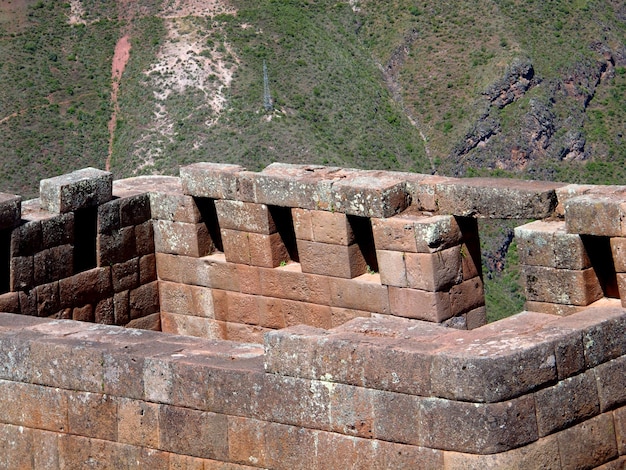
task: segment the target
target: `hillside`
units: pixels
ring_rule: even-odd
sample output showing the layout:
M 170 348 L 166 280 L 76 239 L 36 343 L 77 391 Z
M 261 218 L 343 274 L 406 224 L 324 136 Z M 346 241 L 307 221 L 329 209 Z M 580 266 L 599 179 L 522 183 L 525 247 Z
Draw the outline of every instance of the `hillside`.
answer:
M 240 163 L 255 171 L 274 161 L 318 163 L 351 167 L 393 169 L 461 176 L 488 175 L 600 183 L 626 184 L 626 5 L 618 0 L 481 0 L 477 1 L 355 0 L 344 1 L 308 0 L 122 0 L 107 2 L 95 0 L 10 0 L 0 3 L 0 188 L 29 197 L 37 194 L 39 179 L 87 166 L 109 168 L 116 177 L 153 173 L 176 174 L 180 165 L 203 160 Z M 509 231 L 496 226 L 486 243 L 491 254 L 485 259 L 506 255 L 510 242 Z M 516 273 L 495 274 L 507 291 Z M 499 273 L 505 261 L 496 258 L 493 271 Z

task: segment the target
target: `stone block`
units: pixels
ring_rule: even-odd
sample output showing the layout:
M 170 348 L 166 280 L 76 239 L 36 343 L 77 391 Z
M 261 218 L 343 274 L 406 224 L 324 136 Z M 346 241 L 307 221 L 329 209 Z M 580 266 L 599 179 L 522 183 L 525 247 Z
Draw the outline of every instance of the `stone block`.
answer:
M 37 316 L 38 313 L 36 292 L 33 288 L 29 291 L 19 291 L 20 313 L 23 315 Z
M 538 440 L 534 401 L 531 395 L 503 402 L 491 404 L 481 404 L 452 401 L 439 398 L 426 398 L 421 401 L 420 411 L 421 435 L 421 446 L 433 448 L 479 454 L 490 454 L 507 451 Z
M 251 265 L 250 250 L 249 233 L 245 232 L 227 229 L 221 229 L 221 234 L 225 259 L 227 262 L 239 264 Z
M 406 253 L 398 251 L 380 250 L 376 250 L 376 254 L 381 281 L 383 285 L 399 287 L 406 287 L 408 286 L 406 265 L 405 262 Z
M 557 204 L 556 189 L 564 185 L 560 183 L 493 178 L 466 178 L 462 179 L 450 179 L 434 183 L 437 207 L 439 212 L 461 216 L 508 219 L 541 219 L 549 217 L 554 211 Z
M 0 295 L 0 312 L 15 313 L 20 313 L 19 298 L 19 294 L 16 292 L 8 292 Z
M 309 212 L 311 219 L 311 223 L 313 236 L 311 241 L 323 243 L 347 246 L 355 242 L 355 234 L 348 218 L 345 214 L 337 212 L 313 210 Z
M 265 430 L 267 443 L 274 443 L 266 447 L 266 465 L 268 468 L 287 469 L 303 469 L 305 466 L 304 462 L 316 462 L 318 453 L 315 444 L 319 431 L 295 426 L 288 426 L 269 422 Z
M 452 216 L 440 215 L 438 216 L 426 217 L 416 220 L 414 227 L 416 246 L 416 252 L 429 253 L 440 251 L 453 246 L 460 244 L 462 238 L 462 234 L 456 219 Z
M 297 208 L 297 207 L 291 209 L 295 235 L 297 239 L 301 240 L 314 241 L 313 235 L 312 210 Z
M 158 282 L 156 281 L 151 283 L 142 285 L 135 289 L 129 291 L 130 318 L 132 320 L 159 312 L 159 301 Z
M 204 223 L 193 224 L 163 220 L 157 220 L 153 224 L 155 249 L 157 252 L 164 253 L 178 254 L 187 256 L 202 257 L 207 255 L 213 252 L 214 248 L 208 229 Z
M 407 211 L 396 216 L 384 219 L 372 218 L 371 220 L 373 235 L 377 250 L 383 250 L 403 252 L 417 252 L 417 247 L 415 237 L 415 222 L 425 216 L 418 214 L 412 212 Z
M 21 203 L 22 199 L 20 196 L 4 193 L 0 193 L 0 230 L 10 229 L 19 225 L 21 218 Z
M 91 304 L 87 304 L 79 307 L 74 307 L 72 310 L 72 315 L 71 319 L 77 321 L 90 322 L 94 322 L 95 320 L 93 305 Z
M 41 220 L 42 240 L 44 250 L 45 249 L 61 245 L 72 244 L 74 243 L 74 213 L 70 212 L 53 217 Z
M 224 254 L 217 253 L 213 255 L 201 258 L 195 258 L 177 255 L 172 255 L 156 253 L 157 267 L 157 271 L 159 279 L 193 285 L 233 291 L 239 291 L 239 281 L 237 275 L 237 268 L 234 264 L 226 262 Z
M 364 217 L 390 217 L 401 212 L 409 206 L 409 199 L 406 189 L 406 183 L 400 178 L 390 172 L 355 170 L 343 170 L 341 179 L 333 182 L 332 186 L 333 206 L 337 212 Z
M 100 234 L 105 234 L 109 235 L 121 229 L 120 206 L 120 199 L 114 199 L 97 207 L 97 232 Z
M 585 306 L 579 306 L 563 304 L 559 304 L 547 302 L 527 301 L 525 304 L 524 309 L 528 311 L 550 314 L 552 315 L 565 316 L 580 312 L 586 308 Z
M 193 197 L 188 195 L 170 192 L 152 192 L 149 197 L 149 204 L 152 218 L 156 220 L 165 220 L 173 222 L 180 222 L 194 224 L 201 222 L 202 218 L 200 211 Z
M 145 330 L 158 331 L 162 330 L 161 326 L 161 322 L 160 313 L 156 312 L 158 313 L 148 314 L 142 317 L 137 318 L 130 321 L 124 326 L 127 328 L 131 328 Z
M 603 412 L 626 403 L 626 357 L 622 356 L 599 365 L 595 369 L 595 374 L 600 403 L 600 407 Z
M 115 325 L 115 320 L 114 301 L 112 297 L 108 297 L 99 301 L 95 306 L 94 311 L 94 322 L 100 324 Z
M 269 328 L 280 328 L 302 324 L 323 328 L 331 328 L 332 324 L 331 308 L 327 306 L 303 302 L 299 302 L 281 299 L 265 298 L 260 298 L 259 325 Z
M 360 291 L 358 281 L 338 279 L 331 281 L 330 277 L 311 274 L 302 273 L 299 264 L 296 263 L 273 269 L 260 268 L 260 280 L 262 292 L 265 296 L 307 302 L 322 305 L 331 305 L 332 294 L 331 289 L 336 287 L 336 302 L 341 303 L 346 299 L 346 303 L 353 304 L 359 302 L 351 297 L 352 292 L 349 287 L 353 283 L 358 284 L 355 290 Z M 380 299 L 376 296 L 380 294 L 380 290 L 376 291 L 376 286 L 372 287 L 369 282 L 367 286 L 361 286 L 361 293 L 369 287 L 376 292 L 372 292 L 370 296 L 372 300 L 377 299 L 377 304 L 380 304 Z M 345 305 L 335 305 L 341 307 L 353 308 Z M 357 298 L 360 292 L 355 292 Z
M 346 245 L 340 245 L 299 240 L 297 243 L 302 272 L 351 279 L 365 273 L 367 269 L 367 265 L 360 248 L 358 244 Z
M 262 344 L 263 342 L 264 334 L 272 330 L 258 325 L 251 325 L 232 322 L 219 322 L 223 333 L 223 338 L 228 340 L 237 342 Z
M 433 253 L 406 253 L 405 258 L 407 282 L 409 288 L 431 291 L 437 291 L 444 290 L 454 284 L 460 283 L 462 279 L 462 265 L 461 246 L 457 246 Z
M 338 278 L 334 279 L 330 284 L 331 306 L 360 310 L 364 310 L 377 313 L 391 313 L 389 297 L 387 286 L 382 285 L 374 279 L 370 280 L 371 276 L 364 275 L 350 280 Z
M 140 256 L 150 255 L 155 253 L 154 236 L 153 223 L 151 220 L 145 222 L 142 224 L 135 226 L 134 230 L 135 234 L 135 246 L 137 251 L 137 255 Z
M 96 302 L 105 297 L 112 295 L 111 267 L 100 267 L 79 273 L 59 281 L 59 287 L 61 303 L 61 307 L 67 307 L 80 306 L 92 302 Z
M 463 315 L 465 319 L 465 325 L 468 330 L 472 330 L 479 327 L 484 326 L 487 322 L 486 308 L 483 306 L 471 310 Z
M 114 398 L 109 396 L 98 393 L 78 392 L 73 391 L 68 393 L 67 401 L 68 413 L 68 433 L 112 441 L 117 441 L 117 403 Z
M 152 403 L 124 398 L 117 399 L 117 440 L 122 443 L 152 448 L 158 448 L 159 431 L 159 423 L 158 419 L 159 409 L 159 405 Z
M 579 234 L 566 234 L 564 221 L 537 221 L 515 228 L 515 235 L 521 264 L 573 270 L 581 270 L 591 267 L 591 263 Z
M 203 412 L 185 408 L 166 405 L 161 405 L 159 411 L 159 440 L 161 449 L 175 453 L 203 458 L 216 459 L 224 461 L 228 458 L 228 416 L 209 412 Z
M 239 199 L 240 193 L 239 185 L 240 173 L 245 171 L 244 167 L 237 165 L 202 162 L 185 166 L 180 168 L 180 177 L 184 194 L 199 197 L 205 197 L 215 199 Z
M 11 233 L 11 257 L 27 256 L 31 256 L 43 249 L 43 237 L 40 221 L 30 221 L 32 222 L 27 222 L 15 228 Z
M 248 233 L 248 238 L 250 257 L 250 264 L 255 266 L 271 268 L 277 267 L 290 260 L 289 254 L 280 234 L 276 233 L 269 235 L 254 233 Z
M 449 291 L 450 303 L 450 311 L 452 316 L 455 316 L 466 313 L 474 309 L 479 308 L 485 305 L 484 290 L 483 282 L 481 278 L 477 277 L 452 286 Z
M 151 209 L 151 195 L 145 193 L 136 195 L 123 197 L 119 201 L 120 219 L 120 223 L 122 227 L 139 225 L 146 222 L 152 218 Z
M 440 322 L 453 316 L 451 309 L 450 296 L 448 292 L 433 292 L 415 289 L 403 288 L 389 287 L 389 293 L 390 313 L 397 316 L 435 322 Z
M 251 232 L 268 235 L 276 232 L 276 224 L 267 205 L 263 204 L 257 204 L 246 202 L 227 200 L 220 200 L 215 202 L 215 206 L 219 222 L 220 229 L 224 229 L 235 230 L 243 232 Z
M 62 245 L 41 251 L 35 254 L 33 258 L 34 278 L 34 283 L 38 285 L 52 282 L 71 276 L 73 272 L 73 259 L 74 251 L 72 245 Z
M 60 310 L 60 302 L 58 282 L 54 282 L 52 283 L 40 285 L 35 288 L 37 299 L 37 316 L 42 317 L 51 316 Z
M 588 305 L 603 297 L 603 292 L 595 272 L 592 268 L 581 270 L 572 270 L 558 269 L 539 266 L 523 266 L 522 270 L 523 282 L 527 300 L 531 301 L 584 306 Z
M 239 285 L 241 293 L 254 294 L 258 295 L 263 293 L 262 292 L 260 274 L 260 269 L 255 266 L 251 266 L 243 264 L 238 264 L 236 267 L 236 274 L 239 281 Z
M 240 464 L 252 464 L 262 467 L 266 467 L 266 438 L 265 434 L 266 422 L 247 418 L 232 416 L 228 416 L 228 423 L 229 461 Z
M 20 257 L 12 257 L 10 263 L 10 287 L 12 291 L 17 291 L 28 290 L 34 286 L 34 256 L 22 256 Z
M 33 468 L 60 468 L 58 457 L 58 434 L 53 432 L 43 431 L 32 429 L 33 441 L 32 458 Z
M 5 424 L 0 424 L 0 440 L 3 444 L 3 451 L 0 455 L 0 468 L 13 469 L 30 468 L 30 466 L 24 466 L 25 463 L 30 464 L 33 451 L 33 432 L 31 429 Z
M 66 393 L 54 388 L 8 381 L 0 381 L 0 390 L 2 390 L 2 400 L 0 407 L 2 414 L 2 422 L 28 428 L 34 428 L 58 432 L 68 432 L 68 402 Z
M 98 233 L 96 243 L 97 265 L 101 267 L 117 263 L 122 263 L 138 256 L 136 244 L 135 226 L 121 228 L 108 233 Z
M 599 414 L 600 409 L 598 393 L 593 372 L 587 372 L 560 381 L 555 385 L 535 392 L 535 403 L 539 436 L 543 437 Z
M 130 320 L 129 291 L 123 291 L 114 294 L 113 298 L 114 318 L 114 324 L 119 326 L 123 326 L 127 324 Z
M 622 227 L 622 219 L 626 218 L 626 197 L 623 195 L 610 195 L 585 195 L 572 198 L 565 202 L 565 219 L 567 232 L 588 235 L 619 237 L 626 235 L 626 226 Z
M 184 284 L 162 281 L 158 283 L 159 291 L 160 306 L 162 311 L 172 313 L 187 315 L 193 315 L 193 303 L 191 290 L 191 286 Z
M 621 273 L 626 273 L 626 238 L 622 237 L 616 237 L 610 239 L 610 243 L 612 251 L 613 259 L 616 272 Z
M 616 442 L 615 429 L 611 413 L 606 413 L 590 419 L 557 434 L 559 448 L 561 459 L 561 467 L 569 469 L 580 468 L 595 468 L 617 457 L 618 453 Z
M 139 257 L 139 284 L 145 284 L 157 280 L 156 263 L 156 258 L 154 254 L 150 254 Z
M 377 439 L 398 443 L 418 445 L 421 443 L 421 439 L 420 410 L 422 398 L 410 395 L 377 390 L 372 393 L 372 405 L 374 413 L 373 437 Z
M 614 422 L 615 427 L 617 444 L 619 453 L 622 456 L 626 455 L 626 407 L 621 407 L 613 412 Z
M 347 322 L 356 318 L 370 318 L 372 314 L 368 311 L 359 310 L 344 308 L 331 307 L 331 329 L 342 325 Z
M 220 325 L 216 320 L 208 318 L 204 318 L 188 315 L 172 313 L 164 311 L 160 313 L 161 323 L 161 331 L 172 334 L 198 337 L 210 339 L 224 339 L 224 333 Z
M 113 291 L 116 293 L 126 290 L 135 289 L 139 284 L 139 258 L 133 258 L 129 260 L 121 263 L 111 265 L 112 283 Z
M 218 316 L 217 319 L 230 322 L 257 325 L 259 324 L 260 308 L 260 301 L 261 297 L 257 296 L 232 292 L 226 292 L 227 310 L 226 308 L 227 315 L 226 317 Z
M 56 214 L 74 211 L 82 208 L 100 205 L 112 199 L 112 184 L 113 178 L 111 173 L 91 168 L 85 168 L 65 175 L 41 180 L 40 185 L 40 199 L 42 208 Z

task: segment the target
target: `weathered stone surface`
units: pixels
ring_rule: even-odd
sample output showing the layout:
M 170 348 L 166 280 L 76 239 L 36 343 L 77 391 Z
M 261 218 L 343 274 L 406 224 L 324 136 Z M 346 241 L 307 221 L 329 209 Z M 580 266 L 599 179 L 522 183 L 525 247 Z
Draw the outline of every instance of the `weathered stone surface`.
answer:
M 216 320 L 208 318 L 202 318 L 189 315 L 165 312 L 161 312 L 161 331 L 172 334 L 183 335 L 212 339 L 221 339 L 225 336 L 219 324 Z
M 557 204 L 556 189 L 565 185 L 557 183 L 534 181 L 513 180 L 496 178 L 469 178 L 443 181 L 435 183 L 435 191 L 438 210 L 443 213 L 464 216 L 511 219 L 547 218 L 552 214 Z
M 34 284 L 39 285 L 49 283 L 55 281 L 71 276 L 73 272 L 73 257 L 74 251 L 72 245 L 61 245 L 44 250 L 37 253 L 33 256 L 34 278 Z
M 611 414 L 602 414 L 557 434 L 562 468 L 595 468 L 618 456 L 614 424 Z
M 131 320 L 159 312 L 159 305 L 158 282 L 154 282 L 142 285 L 135 289 L 131 290 L 129 295 L 130 315 Z
M 207 228 L 204 223 L 193 224 L 163 220 L 156 220 L 153 226 L 154 230 L 154 239 L 156 252 L 165 253 L 177 254 L 196 257 L 203 257 L 213 252 L 214 246 Z
M 184 194 L 178 192 L 156 192 L 150 193 L 149 198 L 150 208 L 153 220 L 166 220 L 174 222 L 197 223 L 201 221 L 202 217 L 199 209 L 193 197 Z
M 606 195 L 587 195 L 575 197 L 565 202 L 565 217 L 567 232 L 579 234 L 603 236 L 616 236 L 618 237 L 626 235 L 626 225 L 621 221 L 626 218 L 626 194 L 608 194 Z
M 11 232 L 11 253 L 13 257 L 18 256 L 32 256 L 43 248 L 43 239 L 40 221 L 32 221 L 22 224 Z
M 112 184 L 113 178 L 111 173 L 91 168 L 85 168 L 68 174 L 48 179 L 41 180 L 40 187 L 40 200 L 42 208 L 52 213 L 65 213 L 87 207 L 96 206 L 111 200 L 112 196 Z
M 150 198 L 148 194 L 139 194 L 122 198 L 119 203 L 120 219 L 120 223 L 122 227 L 138 225 L 143 223 L 151 219 L 151 209 Z
M 400 251 L 376 250 L 379 272 L 382 284 L 389 286 L 401 287 L 402 288 L 408 286 L 406 264 L 405 263 L 406 253 Z
M 451 309 L 450 296 L 448 292 L 434 292 L 414 289 L 404 288 L 389 287 L 389 295 L 390 313 L 394 315 L 421 320 L 431 321 L 437 323 L 447 319 L 453 316 Z
M 117 441 L 117 404 L 113 397 L 99 393 L 77 392 L 70 392 L 67 397 L 68 421 L 68 432 L 72 434 L 112 441 Z
M 614 265 L 617 273 L 626 273 L 626 238 L 619 237 L 615 237 L 610 239 L 610 243 L 612 251 Z
M 111 267 L 104 267 L 100 268 L 95 268 L 60 280 L 59 284 L 60 298 L 62 307 L 67 307 L 80 306 L 92 302 L 96 302 L 101 299 L 112 294 L 111 271 Z
M 128 328 L 147 330 L 157 331 L 161 331 L 161 319 L 159 313 L 153 313 L 132 320 L 128 322 L 125 326 Z
M 299 240 L 297 243 L 302 272 L 351 279 L 365 273 L 367 269 L 367 264 L 358 244 L 347 245 L 341 245 L 315 242 L 303 240 Z
M 626 403 L 626 357 L 622 356 L 597 366 L 596 371 L 596 379 L 601 411 L 605 411 Z
M 121 263 L 115 264 L 111 266 L 112 282 L 112 286 L 115 293 L 136 288 L 139 284 L 139 258 L 133 258 L 129 260 Z
M 15 313 L 19 313 L 20 308 L 19 305 L 19 294 L 16 292 L 8 292 L 0 295 L 0 312 Z
M 515 228 L 515 233 L 521 264 L 550 267 L 561 269 L 580 270 L 591 267 L 591 263 L 579 234 L 568 234 L 565 230 L 565 221 L 537 221 Z
M 22 199 L 20 196 L 4 193 L 0 193 L 0 230 L 16 227 L 20 222 L 21 216 L 21 203 Z
M 267 205 L 237 201 L 225 200 L 215 201 L 215 206 L 219 222 L 220 229 L 226 229 L 263 234 L 271 234 L 276 232 L 276 225 L 270 212 Z
M 240 199 L 240 173 L 245 171 L 244 167 L 238 165 L 201 162 L 181 167 L 180 172 L 180 177 L 184 194 L 199 197 L 204 197 L 216 199 Z
M 461 246 L 457 246 L 434 253 L 405 253 L 406 272 L 408 287 L 430 291 L 437 291 L 444 290 L 454 284 L 460 283 L 462 279 L 462 263 Z
M 41 224 L 43 248 L 51 248 L 56 246 L 74 243 L 74 213 L 70 212 L 53 217 L 41 220 Z
M 593 269 L 573 270 L 557 269 L 539 266 L 523 266 L 522 270 L 527 300 L 531 301 L 586 306 L 603 297 L 603 292 L 598 279 Z
M 153 448 L 157 448 L 160 431 L 158 417 L 159 405 L 143 401 L 122 398 L 118 400 L 118 421 L 117 430 L 119 442 L 129 444 Z

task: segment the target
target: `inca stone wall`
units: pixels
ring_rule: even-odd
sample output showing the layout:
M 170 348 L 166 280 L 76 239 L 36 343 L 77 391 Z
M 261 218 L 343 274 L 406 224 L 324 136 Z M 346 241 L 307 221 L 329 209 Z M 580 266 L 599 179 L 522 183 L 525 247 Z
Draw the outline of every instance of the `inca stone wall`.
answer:
M 89 169 L 42 181 L 40 199 L 24 202 L 12 195 L 0 196 L 0 289 L 0 363 L 0 468 L 202 468 L 207 469 L 482 468 L 625 468 L 626 452 L 626 264 L 624 256 L 626 188 L 483 179 L 462 180 L 414 174 L 275 164 L 256 174 L 234 165 L 200 163 L 181 168 L 181 177 L 141 177 L 113 182 L 109 173 Z M 477 217 L 537 219 L 516 229 L 527 300 L 526 311 L 486 326 Z

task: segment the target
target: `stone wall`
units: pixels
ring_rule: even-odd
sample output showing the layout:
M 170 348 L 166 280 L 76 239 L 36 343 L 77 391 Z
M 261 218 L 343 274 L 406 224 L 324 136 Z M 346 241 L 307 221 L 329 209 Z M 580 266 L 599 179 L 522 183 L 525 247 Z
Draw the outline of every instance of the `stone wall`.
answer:
M 0 338 L 0 468 L 138 468 L 271 469 L 418 468 L 624 468 L 626 461 L 626 332 L 624 256 L 626 188 L 480 179 L 462 180 L 422 175 L 275 164 L 256 174 L 237 166 L 202 163 L 181 168 L 181 177 L 142 177 L 112 182 L 110 174 L 91 169 L 43 181 L 40 199 L 23 203 L 11 194 L 0 197 L 0 277 L 5 291 L 1 298 Z M 528 310 L 486 326 L 477 222 L 478 217 L 539 220 L 516 228 Z M 68 318 L 159 330 L 164 332 L 72 321 Z

